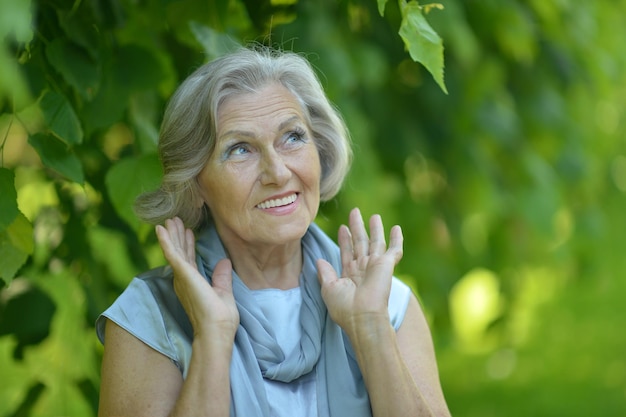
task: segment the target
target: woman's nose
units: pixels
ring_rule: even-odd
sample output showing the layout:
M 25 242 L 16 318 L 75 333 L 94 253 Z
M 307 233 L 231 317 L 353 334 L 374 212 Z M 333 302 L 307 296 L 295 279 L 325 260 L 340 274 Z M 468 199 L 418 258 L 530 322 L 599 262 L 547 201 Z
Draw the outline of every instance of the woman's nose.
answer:
M 262 184 L 267 185 L 276 184 L 281 185 L 287 182 L 291 175 L 291 171 L 287 165 L 286 162 L 280 154 L 274 150 L 265 152 L 262 158 L 262 167 L 260 179 Z

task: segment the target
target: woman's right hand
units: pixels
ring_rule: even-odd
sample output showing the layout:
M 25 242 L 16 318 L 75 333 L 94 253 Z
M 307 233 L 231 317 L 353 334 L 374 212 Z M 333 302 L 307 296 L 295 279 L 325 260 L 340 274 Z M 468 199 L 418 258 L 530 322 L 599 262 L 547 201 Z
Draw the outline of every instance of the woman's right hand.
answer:
M 212 285 L 200 274 L 197 268 L 195 252 L 195 238 L 192 231 L 184 226 L 183 221 L 176 217 L 165 221 L 165 226 L 156 225 L 156 233 L 162 250 L 174 273 L 174 289 L 190 320 L 194 330 L 194 338 L 200 338 L 209 337 L 214 340 L 218 340 L 219 336 L 224 336 L 223 341 L 232 343 L 239 323 L 239 315 L 232 290 L 232 263 L 226 258 L 219 261 L 216 266 L 212 278 Z

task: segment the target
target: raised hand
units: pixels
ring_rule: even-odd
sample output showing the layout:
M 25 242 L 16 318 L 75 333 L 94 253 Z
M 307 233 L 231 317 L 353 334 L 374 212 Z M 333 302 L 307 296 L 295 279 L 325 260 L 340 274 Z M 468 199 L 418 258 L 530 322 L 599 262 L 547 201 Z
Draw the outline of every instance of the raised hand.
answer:
M 318 260 L 318 275 L 322 290 L 322 295 L 332 319 L 349 334 L 356 331 L 356 327 L 368 322 L 375 321 L 379 323 L 383 320 L 389 322 L 387 306 L 394 268 L 402 257 L 403 236 L 399 226 L 395 226 L 391 229 L 389 246 L 386 245 L 382 220 L 379 215 L 372 216 L 369 223 L 371 237 L 368 237 L 360 211 L 353 208 L 349 218 L 349 228 L 341 225 L 338 235 L 342 266 L 342 278 L 338 277 L 337 273 L 329 263 L 323 260 Z
M 165 226 L 156 226 L 156 233 L 162 250 L 174 273 L 174 289 L 190 320 L 196 337 L 212 333 L 210 337 L 216 337 L 216 333 L 224 338 L 223 340 L 232 342 L 239 323 L 239 315 L 232 292 L 232 265 L 229 259 L 223 259 L 218 262 L 215 268 L 212 279 L 213 286 L 198 272 L 195 253 L 195 238 L 192 231 L 186 228 L 181 220 L 177 217 L 165 221 Z

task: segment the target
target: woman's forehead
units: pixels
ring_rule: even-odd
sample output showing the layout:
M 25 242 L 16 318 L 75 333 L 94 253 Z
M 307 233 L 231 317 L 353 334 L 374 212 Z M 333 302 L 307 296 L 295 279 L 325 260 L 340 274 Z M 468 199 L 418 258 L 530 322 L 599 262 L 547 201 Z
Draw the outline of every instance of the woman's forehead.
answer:
M 280 84 L 270 84 L 255 92 L 247 92 L 229 96 L 224 100 L 217 113 L 216 128 L 219 136 L 233 129 L 254 131 L 258 129 L 271 128 L 279 129 L 299 121 L 305 121 L 303 110 L 299 100 L 286 88 Z

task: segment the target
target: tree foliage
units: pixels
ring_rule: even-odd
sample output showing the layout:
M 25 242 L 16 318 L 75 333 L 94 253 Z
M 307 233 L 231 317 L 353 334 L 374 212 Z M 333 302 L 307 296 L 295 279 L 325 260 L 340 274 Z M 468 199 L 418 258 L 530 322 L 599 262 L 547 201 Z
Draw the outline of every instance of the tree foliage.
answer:
M 454 416 L 623 414 L 626 367 L 622 354 L 626 340 L 619 328 L 626 316 L 616 308 L 626 284 L 615 278 L 625 262 L 621 250 L 626 169 L 624 130 L 626 95 L 625 1 L 576 3 L 539 0 L 450 0 L 428 5 L 414 1 L 180 0 L 53 0 L 0 2 L 0 271 L 0 380 L 12 382 L 0 387 L 0 416 L 96 415 L 101 348 L 94 336 L 94 319 L 114 300 L 136 273 L 163 262 L 153 231 L 136 219 L 130 207 L 136 195 L 157 185 L 161 174 L 155 151 L 161 114 L 171 92 L 194 68 L 242 43 L 254 41 L 304 53 L 318 71 L 329 96 L 344 115 L 354 139 L 355 163 L 341 195 L 323 206 L 317 222 L 333 236 L 351 208 L 358 205 L 365 214 L 381 213 L 387 224 L 402 224 L 407 248 L 397 274 L 418 292 L 435 333 L 444 387 Z M 578 332 L 593 335 L 596 343 L 584 343 Z

